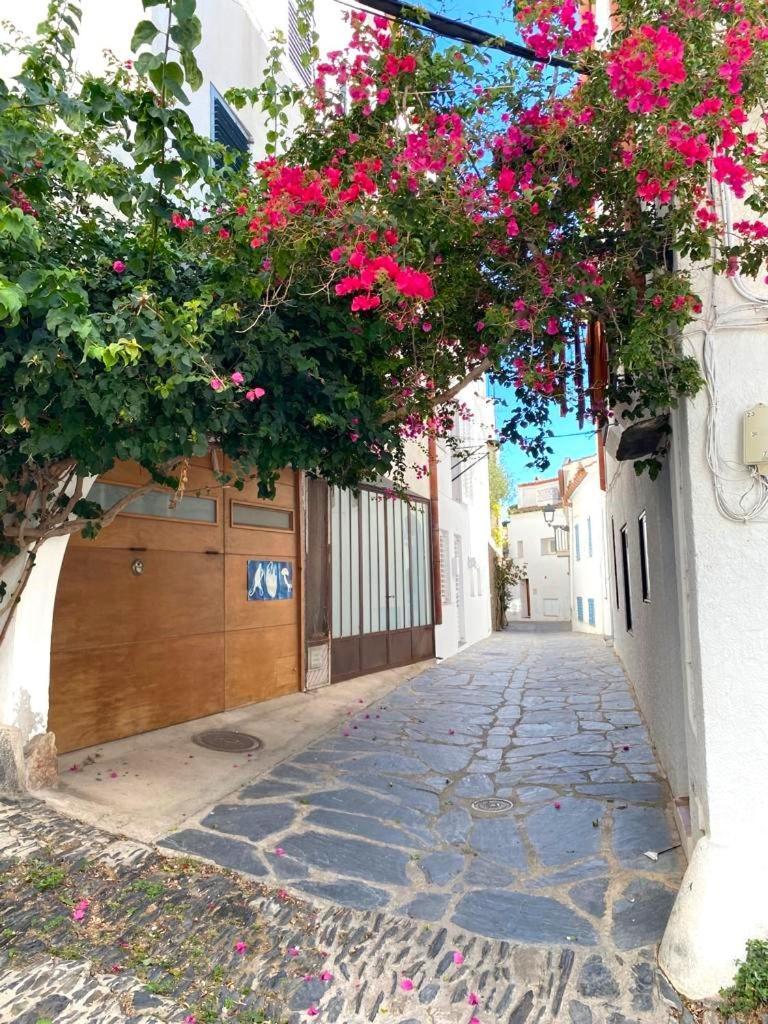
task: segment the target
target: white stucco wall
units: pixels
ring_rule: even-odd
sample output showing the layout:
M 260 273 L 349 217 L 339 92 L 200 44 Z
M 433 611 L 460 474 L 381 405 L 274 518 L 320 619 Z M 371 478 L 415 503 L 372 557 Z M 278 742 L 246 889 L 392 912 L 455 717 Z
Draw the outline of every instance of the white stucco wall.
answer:
M 685 993 L 694 996 L 711 996 L 732 978 L 734 959 L 742 957 L 748 938 L 768 938 L 768 843 L 768 687 L 766 683 L 766 638 L 768 634 L 768 513 L 751 522 L 732 522 L 721 513 L 715 499 L 715 478 L 707 460 L 708 414 L 713 410 L 704 391 L 674 414 L 673 510 L 675 515 L 682 646 L 687 714 L 686 719 L 693 838 L 698 838 L 661 950 L 661 965 Z M 756 492 L 742 460 L 741 432 L 744 413 L 755 404 L 768 401 L 768 289 L 764 284 L 701 276 L 701 291 L 708 296 L 701 323 L 690 330 L 685 343 L 703 365 L 706 339 L 711 388 L 718 404 L 713 439 L 723 502 L 737 515 L 750 506 Z
M 532 621 L 568 622 L 571 617 L 571 593 L 568 554 L 542 554 L 542 540 L 554 539 L 553 527 L 546 524 L 541 508 L 526 510 L 511 510 L 507 530 L 509 555 L 515 562 L 526 566 L 531 602 L 530 617 Z M 513 589 L 512 602 L 507 615 L 510 620 L 526 619 L 524 601 L 521 595 L 522 585 Z M 555 512 L 553 525 L 567 526 L 567 515 L 561 506 Z M 557 614 L 548 613 L 551 606 L 544 603 L 553 600 L 557 602 Z
M 661 763 L 676 797 L 687 796 L 688 790 L 684 697 L 681 664 L 678 598 L 675 568 L 676 553 L 671 500 L 671 467 L 669 459 L 655 482 L 646 475 L 637 477 L 632 462 L 617 462 L 607 455 L 607 540 L 615 649 L 633 686 Z M 642 595 L 638 519 L 644 511 L 646 515 L 650 577 L 650 600 L 644 603 Z M 620 531 L 625 524 L 627 528 L 630 571 L 632 630 L 628 631 L 626 625 Z M 618 594 L 613 570 L 614 544 L 618 569 Z
M 264 68 L 272 34 L 277 30 L 288 34 L 288 0 L 274 0 L 270 3 L 253 0 L 197 0 L 197 14 L 202 24 L 202 42 L 195 52 L 204 80 L 202 86 L 194 92 L 187 91 L 190 101 L 187 111 L 197 131 L 207 135 L 211 125 L 211 85 L 221 94 L 233 86 L 251 87 L 258 82 Z M 105 0 L 81 0 L 82 20 L 75 55 L 75 65 L 78 71 L 100 73 L 105 67 L 104 50 L 111 51 L 118 60 L 134 59 L 129 43 L 135 27 L 141 19 L 149 19 L 162 26 L 162 15 L 158 7 L 144 11 L 140 0 L 122 0 L 118 3 Z M 343 19 L 344 9 L 332 0 L 315 0 L 315 21 L 321 52 L 341 48 L 350 33 Z M 29 36 L 46 14 L 48 0 L 29 0 L 18 5 L 7 15 L 15 26 Z M 266 130 L 260 113 L 250 106 L 234 113 L 253 138 L 254 156 L 262 156 Z M 286 79 L 300 82 L 296 71 L 289 62 L 285 67 Z M 12 64 L 0 56 L 0 73 L 8 74 Z
M 440 528 L 443 538 L 442 549 L 449 556 L 441 571 L 448 576 L 446 589 L 449 599 L 442 602 L 442 624 L 435 627 L 436 657 L 445 658 L 491 633 L 491 604 L 489 562 L 491 531 L 487 440 L 492 436 L 493 410 L 486 396 L 485 381 L 481 380 L 465 389 L 459 396 L 472 412 L 472 419 L 459 426 L 460 444 L 468 456 L 462 464 L 452 463 L 451 452 L 445 445 L 438 445 L 438 488 Z
M 599 468 L 596 456 L 569 464 L 566 470 L 566 478 L 571 480 L 581 466 L 587 474 L 572 493 L 568 504 L 572 626 L 574 630 L 599 635 L 611 635 L 611 612 L 609 599 L 605 511 L 605 496 L 600 487 Z M 594 625 L 589 622 L 589 600 L 594 603 Z M 581 598 L 582 622 L 578 617 L 578 598 Z M 579 549 L 577 553 L 575 537 L 578 529 Z

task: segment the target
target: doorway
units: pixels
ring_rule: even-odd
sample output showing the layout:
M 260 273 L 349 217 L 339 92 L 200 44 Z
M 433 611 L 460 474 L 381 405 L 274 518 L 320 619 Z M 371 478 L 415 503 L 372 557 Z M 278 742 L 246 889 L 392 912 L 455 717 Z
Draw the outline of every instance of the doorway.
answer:
M 54 612 L 49 723 L 61 752 L 141 733 L 298 690 L 300 686 L 299 630 L 298 489 L 295 473 L 284 471 L 273 502 L 259 500 L 257 481 L 248 481 L 242 491 L 220 485 L 209 459 L 191 460 L 185 494 L 176 502 L 173 492 L 158 486 L 137 498 L 94 540 L 72 537 L 63 563 Z M 146 472 L 133 463 L 118 464 L 95 484 L 88 497 L 106 506 L 148 480 Z
M 330 494 L 331 543 L 331 681 L 335 682 L 382 669 L 400 666 L 433 657 L 434 651 L 428 502 L 410 497 L 406 500 L 392 497 L 380 490 L 364 486 L 357 494 L 334 487 Z

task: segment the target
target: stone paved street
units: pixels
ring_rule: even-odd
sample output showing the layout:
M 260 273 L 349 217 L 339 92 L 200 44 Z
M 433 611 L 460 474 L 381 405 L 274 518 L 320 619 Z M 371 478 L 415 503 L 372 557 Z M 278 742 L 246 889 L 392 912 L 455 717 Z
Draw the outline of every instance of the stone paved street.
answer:
M 494 637 L 402 685 L 380 704 L 354 707 L 336 733 L 313 744 L 162 842 L 166 855 L 65 818 L 38 801 L 0 807 L 0 1022 L 74 1024 L 218 1022 L 296 1024 L 312 1019 L 350 1024 L 388 1020 L 395 1024 L 516 1024 L 561 1021 L 571 1024 L 693 1024 L 693 1018 L 655 966 L 655 952 L 681 873 L 677 851 L 663 854 L 655 864 L 642 853 L 674 845 L 666 804 L 668 795 L 622 673 L 610 649 L 597 639 L 571 634 L 504 634 Z M 72 921 L 72 909 L 84 896 L 90 902 L 83 922 Z
M 678 851 L 664 854 L 654 864 L 643 851 L 667 849 L 675 843 L 667 806 L 669 795 L 621 668 L 603 640 L 572 633 L 532 634 L 510 632 L 498 635 L 425 672 L 399 688 L 381 705 L 351 708 L 342 727 L 203 816 L 201 823 L 170 836 L 163 844 L 288 886 L 294 891 L 357 909 L 383 909 L 440 925 L 454 924 L 474 934 L 515 942 L 593 946 L 624 951 L 654 944 L 661 937 L 682 871 Z

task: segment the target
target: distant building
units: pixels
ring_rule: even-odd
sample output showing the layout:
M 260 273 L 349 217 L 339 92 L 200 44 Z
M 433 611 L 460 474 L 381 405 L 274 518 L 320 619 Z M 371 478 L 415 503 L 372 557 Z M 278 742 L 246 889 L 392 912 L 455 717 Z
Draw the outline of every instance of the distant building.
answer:
M 560 471 L 560 481 L 569 530 L 569 549 L 572 626 L 574 630 L 601 635 L 611 635 L 611 612 L 609 598 L 609 570 L 607 552 L 605 520 L 605 494 L 601 484 L 601 475 L 598 455 L 582 459 L 565 462 Z
M 563 506 L 559 476 L 518 484 L 518 505 L 509 509 L 508 542 L 508 553 L 517 566 L 524 565 L 527 571 L 526 578 L 514 588 L 508 614 L 510 621 L 521 620 L 567 622 L 571 620 L 571 591 L 569 575 L 568 526 L 566 511 Z M 552 508 L 552 524 L 548 525 L 544 517 L 544 509 Z

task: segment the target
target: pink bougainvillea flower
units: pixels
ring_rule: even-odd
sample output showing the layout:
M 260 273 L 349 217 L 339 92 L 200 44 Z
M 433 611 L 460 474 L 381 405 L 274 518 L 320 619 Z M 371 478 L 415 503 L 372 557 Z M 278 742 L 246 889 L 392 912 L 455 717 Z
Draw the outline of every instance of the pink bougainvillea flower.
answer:
M 260 387 L 256 387 L 247 391 L 245 395 L 246 400 L 250 402 L 260 399 L 266 394 L 265 389 Z
M 274 852 L 275 856 L 280 857 L 286 856 L 285 855 L 285 850 L 281 847 L 277 846 L 279 847 L 276 847 Z
M 239 385 L 243 383 L 245 379 L 243 375 L 240 371 L 236 371 L 231 374 L 230 379 L 234 384 Z
M 282 901 L 286 901 L 290 898 L 289 894 L 286 890 L 281 888 L 277 892 L 277 898 Z
M 113 262 L 112 266 L 112 270 L 117 274 L 122 274 L 126 269 L 126 264 L 121 260 L 118 259 Z
M 214 378 L 210 380 L 210 386 L 213 390 L 219 392 L 223 387 L 223 382 L 218 378 Z
M 480 1001 L 478 995 L 474 992 L 470 992 L 468 996 L 468 1004 L 472 1006 L 478 1006 Z
M 480 1020 L 478 1017 L 474 1016 L 470 1019 L 469 1024 L 480 1024 Z
M 300 947 L 292 946 L 287 949 L 287 955 L 292 958 L 297 958 L 300 954 Z
M 71 914 L 73 920 L 77 921 L 81 921 L 83 920 L 90 905 L 90 901 L 86 898 L 82 898 L 76 905 Z
M 235 943 L 235 951 L 240 955 L 244 955 L 247 951 L 247 945 L 244 941 L 240 940 Z
M 303 980 L 306 982 L 310 982 L 314 980 L 315 976 L 310 973 L 308 973 L 303 976 Z
M 554 807 L 557 811 L 558 810 L 561 808 L 561 803 L 558 801 L 554 803 Z
M 462 953 L 458 951 L 454 951 L 453 956 L 453 960 L 454 964 L 460 965 L 464 963 L 464 957 Z
M 311 1017 L 315 1017 L 319 1014 L 319 1010 L 314 1006 L 310 1006 L 306 1011 L 307 1016 Z
M 334 976 L 330 971 L 324 970 L 319 974 L 319 979 L 324 982 L 329 982 L 333 980 Z
M 196 1017 L 192 1014 L 190 1014 L 184 1017 L 184 1024 L 197 1024 Z
M 400 986 L 403 991 L 410 991 L 413 989 L 414 985 L 413 981 L 409 978 L 403 978 L 400 983 Z

